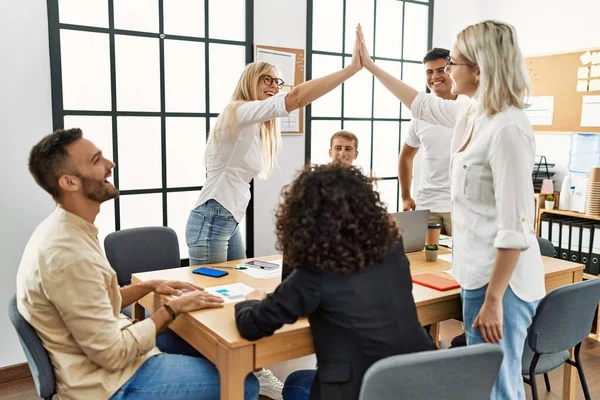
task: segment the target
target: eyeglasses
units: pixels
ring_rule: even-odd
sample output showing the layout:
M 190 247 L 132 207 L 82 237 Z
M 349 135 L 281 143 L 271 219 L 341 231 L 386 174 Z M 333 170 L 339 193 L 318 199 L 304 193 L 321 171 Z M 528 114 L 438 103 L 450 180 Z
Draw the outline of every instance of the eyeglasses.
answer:
M 466 65 L 472 65 L 469 63 L 458 63 L 452 60 L 451 56 L 449 56 L 446 58 L 446 62 L 445 64 L 446 68 L 451 67 L 449 66 Z
M 271 86 L 274 81 L 276 85 L 279 89 L 280 88 L 284 85 L 285 82 L 282 79 L 273 77 L 269 75 L 263 75 L 259 78 L 262 79 L 266 86 Z

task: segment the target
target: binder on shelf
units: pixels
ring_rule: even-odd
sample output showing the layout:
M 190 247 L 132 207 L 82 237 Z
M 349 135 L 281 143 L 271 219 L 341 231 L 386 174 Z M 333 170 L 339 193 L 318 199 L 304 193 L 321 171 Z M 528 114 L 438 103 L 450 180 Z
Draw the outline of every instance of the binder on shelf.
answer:
M 581 241 L 581 236 L 582 222 L 578 222 L 572 221 L 570 227 L 570 243 L 569 260 L 573 262 L 580 263 Z
M 589 273 L 591 262 L 591 251 L 593 243 L 594 231 L 594 223 L 585 223 L 582 225 L 581 236 L 580 263 L 585 264 L 585 268 L 584 272 Z
M 561 220 L 559 219 L 552 219 L 551 222 L 551 230 L 550 234 L 551 238 L 551 242 L 553 243 L 555 249 L 555 253 L 554 257 L 556 258 L 560 258 L 560 253 L 561 231 Z
M 560 247 L 560 258 L 564 260 L 570 260 L 570 244 L 571 224 L 572 220 L 563 220 L 559 223 L 561 224 L 561 231 L 560 236 L 561 234 Z
M 596 224 L 594 226 L 593 243 L 591 251 L 591 256 L 589 272 L 590 274 L 597 275 L 600 273 L 600 225 Z
M 552 234 L 552 219 L 546 217 L 542 217 L 540 221 L 541 226 L 540 233 L 540 237 L 551 241 L 552 239 L 551 232 Z

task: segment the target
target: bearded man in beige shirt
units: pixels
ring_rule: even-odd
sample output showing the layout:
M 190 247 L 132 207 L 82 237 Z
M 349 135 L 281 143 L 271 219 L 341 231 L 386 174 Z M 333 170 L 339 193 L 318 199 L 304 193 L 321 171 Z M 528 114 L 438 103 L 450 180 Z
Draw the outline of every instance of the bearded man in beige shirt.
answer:
M 115 164 L 107 159 L 93 143 L 83 137 L 80 129 L 57 130 L 33 146 L 29 159 L 29 169 L 35 180 L 57 203 L 56 210 L 38 226 L 26 246 L 17 275 L 17 306 L 20 313 L 33 326 L 50 356 L 56 380 L 58 397 L 64 399 L 219 399 L 219 375 L 216 367 L 171 331 L 165 329 L 179 314 L 211 307 L 222 307 L 222 300 L 188 283 L 173 281 L 155 281 L 123 287 L 118 286 L 116 274 L 106 259 L 98 241 L 94 222 L 102 203 L 119 195 L 119 190 L 108 181 Z M 161 294 L 181 295 L 183 290 L 191 290 L 189 294 L 169 301 L 152 316 L 135 324 L 119 312 L 152 291 Z M 258 398 L 258 382 L 251 373 L 246 380 L 245 399 Z

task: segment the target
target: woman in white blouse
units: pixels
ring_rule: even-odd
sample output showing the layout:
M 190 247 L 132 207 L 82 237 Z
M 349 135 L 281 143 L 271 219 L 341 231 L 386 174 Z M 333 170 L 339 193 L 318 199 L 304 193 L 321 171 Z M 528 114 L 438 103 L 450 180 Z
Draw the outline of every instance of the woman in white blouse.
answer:
M 451 190 L 453 221 L 453 258 L 452 273 L 461 285 L 464 321 L 468 345 L 484 342 L 500 343 L 504 351 L 504 359 L 492 392 L 492 399 L 525 399 L 521 373 L 521 360 L 525 338 L 538 302 L 545 294 L 543 265 L 538 244 L 533 231 L 534 200 L 531 173 L 535 161 L 535 141 L 533 129 L 524 112 L 524 100 L 528 94 L 528 76 L 518 43 L 515 29 L 510 25 L 495 21 L 486 21 L 467 27 L 458 34 L 446 65 L 453 81 L 452 94 L 469 96 L 470 100 L 449 101 L 424 93 L 419 93 L 379 68 L 370 58 L 360 30 L 362 64 L 411 110 L 414 117 L 430 123 L 454 128 L 451 163 Z
M 361 69 L 358 34 L 351 63 L 343 69 L 329 75 L 300 84 L 287 93 L 278 93 L 283 84 L 273 65 L 263 62 L 250 63 L 242 73 L 230 103 L 220 115 L 208 139 L 206 156 L 207 176 L 205 184 L 188 218 L 186 229 L 186 241 L 189 249 L 190 265 L 195 265 L 241 259 L 246 257 L 239 225 L 245 214 L 250 197 L 250 181 L 259 175 L 264 179 L 268 177 L 277 163 L 276 159 L 282 141 L 277 118 L 287 116 L 292 111 L 305 106 L 334 89 Z

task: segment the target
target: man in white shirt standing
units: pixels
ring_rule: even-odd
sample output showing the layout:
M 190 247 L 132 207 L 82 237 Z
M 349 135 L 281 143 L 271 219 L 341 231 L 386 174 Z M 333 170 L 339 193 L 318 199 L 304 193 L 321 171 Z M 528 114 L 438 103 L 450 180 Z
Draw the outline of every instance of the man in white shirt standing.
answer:
M 399 157 L 399 177 L 403 202 L 403 210 L 430 209 L 430 222 L 440 223 L 444 234 L 451 235 L 452 229 L 449 168 L 450 162 L 451 139 L 453 132 L 451 128 L 435 125 L 431 125 L 421 120 L 412 119 L 407 136 Z M 437 96 L 444 99 L 455 100 L 457 96 L 451 94 L 451 79 L 445 71 L 446 59 L 449 55 L 449 50 L 438 48 L 434 48 L 427 53 L 423 60 L 428 88 Z M 413 162 L 420 147 L 423 151 L 423 169 L 419 186 L 416 190 L 416 203 L 411 196 L 411 188 L 413 173 Z

